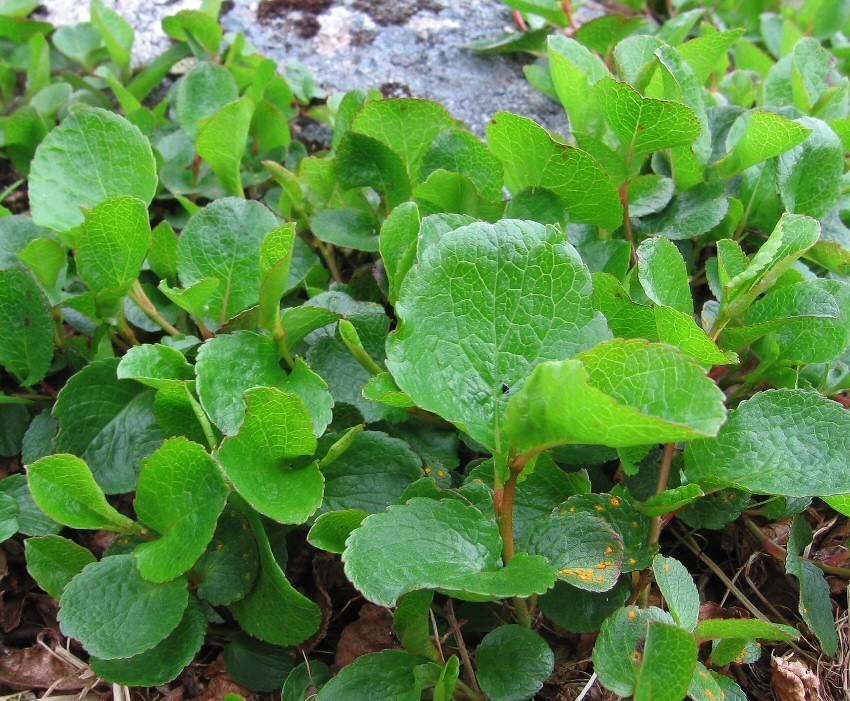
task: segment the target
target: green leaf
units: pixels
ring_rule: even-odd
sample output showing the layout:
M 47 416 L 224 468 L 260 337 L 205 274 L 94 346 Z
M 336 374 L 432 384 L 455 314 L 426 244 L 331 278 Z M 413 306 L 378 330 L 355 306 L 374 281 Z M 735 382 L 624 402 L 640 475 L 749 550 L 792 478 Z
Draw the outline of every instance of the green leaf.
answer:
M 315 462 L 296 469 L 292 464 L 297 457 L 312 455 L 316 447 L 310 416 L 301 400 L 296 395 L 286 394 L 276 389 L 256 387 L 245 392 L 247 408 L 244 420 L 237 435 L 228 437 L 222 443 L 216 455 L 231 483 L 251 506 L 261 513 L 281 523 L 303 523 L 322 503 L 324 479 Z
M 672 616 L 655 607 L 640 609 L 635 606 L 628 606 L 619 610 L 604 622 L 592 654 L 594 669 L 604 687 L 617 694 L 627 697 L 634 695 L 640 672 L 642 657 L 637 651 L 641 650 L 651 623 L 674 624 Z
M 116 511 L 108 502 L 84 461 L 72 455 L 59 454 L 42 458 L 27 467 L 27 477 L 34 500 L 45 513 L 57 521 L 71 528 L 115 531 L 121 533 L 134 533 L 139 531 L 139 527 L 132 520 Z
M 318 606 L 294 589 L 285 576 L 273 555 L 268 537 L 257 514 L 247 507 L 239 509 L 246 516 L 259 546 L 260 560 L 260 573 L 255 586 L 246 597 L 231 604 L 229 608 L 245 632 L 265 642 L 283 646 L 299 644 L 311 636 L 320 628 L 321 614 Z
M 413 195 L 423 214 L 446 212 L 471 215 L 483 220 L 494 221 L 500 219 L 505 207 L 500 197 L 497 201 L 489 201 L 482 197 L 473 181 L 465 175 L 440 169 L 431 173 L 426 181 L 414 188 Z
M 216 18 L 204 12 L 196 10 L 183 10 L 162 19 L 162 27 L 166 34 L 173 38 L 190 44 L 199 43 L 210 57 L 214 57 L 218 54 L 223 34 L 223 31 Z
M 515 194 L 529 187 L 542 187 L 550 190 L 558 196 L 569 213 L 571 221 L 594 224 L 613 230 L 622 223 L 622 206 L 616 186 L 598 162 L 591 156 L 580 149 L 558 143 L 540 125 L 529 119 L 506 112 L 498 112 L 490 123 L 487 130 L 490 147 L 505 169 L 505 184 Z
M 339 320 L 340 314 L 324 308 L 307 306 L 288 308 L 281 313 L 281 322 L 285 332 L 288 345 L 293 348 L 314 331 Z
M 730 179 L 753 166 L 783 153 L 802 143 L 811 133 L 807 127 L 770 112 L 754 110 L 743 113 L 734 124 L 730 130 L 726 140 L 728 152 L 724 157 L 715 163 L 711 171 L 711 178 Z
M 415 406 L 411 399 L 401 390 L 398 387 L 390 374 L 385 371 L 372 377 L 363 388 L 362 395 L 371 401 L 379 402 L 388 406 L 403 408 L 409 408 Z
M 599 592 L 611 590 L 619 578 L 623 560 L 623 544 L 619 534 L 604 520 L 586 512 L 569 513 L 556 510 L 546 519 L 539 520 L 530 525 L 518 544 L 521 549 L 535 555 L 543 555 L 557 571 L 558 578 L 582 589 Z
M 667 206 L 675 192 L 675 182 L 669 178 L 654 174 L 652 175 L 641 175 L 629 180 L 627 187 L 627 194 L 629 205 L 629 217 L 642 217 L 659 212 Z
M 464 176 L 473 183 L 477 192 L 485 199 L 492 202 L 501 202 L 503 195 L 504 174 L 500 162 L 483 142 L 471 133 L 461 129 L 450 129 L 440 133 L 431 144 L 424 158 L 420 173 L 420 179 L 425 180 L 438 169 Z
M 350 208 L 323 210 L 316 213 L 310 218 L 310 228 L 318 240 L 342 247 L 357 250 L 373 252 L 378 250 L 378 238 L 375 232 L 375 221 L 374 216 L 362 210 Z
M 10 495 L 4 494 L 0 494 L 0 542 L 3 542 L 12 537 L 18 530 L 18 518 L 19 510 L 16 500 Z
M 156 582 L 169 581 L 187 572 L 203 553 L 213 536 L 218 518 L 224 507 L 228 492 L 227 485 L 215 461 L 201 446 L 182 437 L 169 439 L 152 455 L 143 462 L 133 506 L 140 521 L 160 534 L 161 538 L 138 546 L 135 553 L 139 570 L 146 579 Z
M 252 117 L 254 113 L 254 102 L 244 97 L 227 104 L 201 124 L 196 144 L 199 156 L 208 163 L 220 182 L 226 193 L 239 197 L 244 197 L 241 175 L 241 160 L 247 144 Z
M 143 579 L 135 565 L 135 558 L 130 554 L 112 556 L 86 566 L 65 588 L 60 601 L 59 623 L 64 634 L 81 642 L 92 655 L 107 660 L 130 657 L 150 650 L 168 636 L 181 622 L 189 600 L 186 580 L 182 578 L 165 584 L 154 584 Z
M 682 56 L 691 68 L 699 85 L 704 85 L 713 72 L 718 71 L 718 67 L 731 49 L 738 42 L 745 32 L 744 28 L 715 32 L 695 38 L 677 47 Z
M 647 296 L 656 304 L 672 308 L 688 315 L 693 315 L 694 307 L 685 262 L 678 248 L 665 237 L 653 237 L 642 242 L 637 252 L 640 282 Z
M 694 502 L 705 495 L 703 491 L 698 485 L 690 484 L 673 488 L 652 496 L 642 503 L 636 505 L 636 509 L 645 516 L 663 516 L 676 511 Z
M 167 299 L 202 322 L 208 317 L 210 302 L 220 283 L 218 278 L 208 277 L 202 279 L 183 290 L 170 287 L 165 279 L 161 281 L 158 288 Z
M 50 233 L 47 229 L 37 226 L 29 216 L 13 215 L 0 218 L 0 270 L 5 270 L 12 267 L 21 266 L 23 262 L 19 254 L 28 244 L 37 239 L 48 237 Z
M 79 274 L 94 293 L 109 291 L 120 296 L 127 292 L 140 273 L 150 245 L 150 228 L 146 203 L 137 198 L 124 196 L 107 198 L 89 212 L 78 239 L 75 256 Z
M 700 602 L 699 594 L 691 576 L 687 569 L 678 560 L 658 554 L 654 558 L 652 567 L 656 582 L 666 602 L 670 612 L 679 626 L 689 631 L 693 630 L 698 623 Z M 686 676 L 689 682 L 691 673 Z
M 401 595 L 419 589 L 437 589 L 459 599 L 478 601 L 543 593 L 554 584 L 554 569 L 541 557 L 519 553 L 506 568 L 501 565 L 502 543 L 495 520 L 488 518 L 476 508 L 457 501 L 414 498 L 404 505 L 390 507 L 386 513 L 369 516 L 349 538 L 343 559 L 347 576 L 368 600 L 383 606 L 393 606 Z
M 400 328 L 387 340 L 387 365 L 398 385 L 421 407 L 455 423 L 489 449 L 499 452 L 507 449 L 502 440 L 502 413 L 507 402 L 504 387 L 514 389 L 535 365 L 543 360 L 568 357 L 608 337 L 603 318 L 591 310 L 590 275 L 560 231 L 528 222 L 505 221 L 497 224 L 472 224 L 448 233 L 423 251 L 420 262 L 406 276 L 396 308 Z
M 411 182 L 418 182 L 423 161 L 431 144 L 440 133 L 457 125 L 455 121 L 443 106 L 433 101 L 414 99 L 396 99 L 394 100 L 376 100 L 366 103 L 354 120 L 351 127 L 352 131 L 373 138 L 388 147 L 401 158 Z
M 828 655 L 834 656 L 838 652 L 839 640 L 833 611 L 830 587 L 823 572 L 814 563 L 802 558 L 799 554 L 813 541 L 813 532 L 803 516 L 798 515 L 793 520 L 787 548 L 786 573 L 797 577 L 800 594 L 798 609 L 807 626 L 815 633 L 824 652 Z
M 568 24 L 568 19 L 561 3 L 556 0 L 506 0 L 505 4 L 522 12 L 534 14 L 544 18 L 559 27 L 564 27 Z
M 540 611 L 549 619 L 562 628 L 575 633 L 592 633 L 598 631 L 604 620 L 623 605 L 631 592 L 629 577 L 621 577 L 616 586 L 607 592 L 600 593 L 579 589 L 561 580 L 556 583 L 555 587 L 539 599 Z
M 293 652 L 289 649 L 261 642 L 244 635 L 237 634 L 232 641 L 227 644 L 222 655 L 227 672 L 236 683 L 255 691 L 274 691 L 282 686 L 293 666 Z
M 728 365 L 738 362 L 738 356 L 733 353 L 724 353 L 702 328 L 698 326 L 692 315 L 686 314 L 669 307 L 657 306 L 653 309 L 658 339 L 663 342 L 675 346 L 692 357 L 696 362 L 705 367 L 709 368 L 716 365 Z
M 558 97 L 568 114 L 572 131 L 591 134 L 598 133 L 599 114 L 596 110 L 592 94 L 592 86 L 602 78 L 611 74 L 600 59 L 575 40 L 556 33 L 548 38 L 548 52 L 551 76 Z
M 787 211 L 819 218 L 827 214 L 836 204 L 841 193 L 841 177 L 844 172 L 844 146 L 838 135 L 822 120 L 802 116 L 797 122 L 810 129 L 811 133 L 803 142 L 782 154 L 778 159 L 777 186 Z
M 281 695 L 281 701 L 304 701 L 311 698 L 332 676 L 330 669 L 324 663 L 320 662 L 307 660 L 293 669 L 284 683 Z
M 58 533 L 61 529 L 61 525 L 46 515 L 35 502 L 30 491 L 26 475 L 21 473 L 17 473 L 0 480 L 0 492 L 13 498 L 17 504 L 17 531 L 27 536 L 41 536 Z
M 66 268 L 67 260 L 67 252 L 57 241 L 47 238 L 39 238 L 28 243 L 19 253 L 20 258 L 35 274 L 42 286 L 48 289 L 56 286 L 60 276 Z
M 64 231 L 83 223 L 84 215 L 80 207 L 92 208 L 110 196 L 133 196 L 150 205 L 157 187 L 156 166 L 149 142 L 136 127 L 117 114 L 100 109 L 84 109 L 73 112 L 60 126 L 49 133 L 37 150 L 31 166 L 29 192 L 33 220 L 38 225 Z
M 134 32 L 132 26 L 116 12 L 104 6 L 103 0 L 92 0 L 91 7 L 91 21 L 100 31 L 104 43 L 111 59 L 116 64 L 123 75 L 128 76 L 130 66 L 131 52 L 134 40 Z
M 526 627 L 519 625 L 503 625 L 485 635 L 476 651 L 477 677 L 482 690 L 494 701 L 524 701 L 537 693 L 554 670 L 555 664 L 554 654 L 546 641 L 538 634 Z
M 376 431 L 361 431 L 343 453 L 329 464 L 322 460 L 322 471 L 325 481 L 324 500 L 321 507 L 321 512 L 356 509 L 372 513 L 382 512 L 389 506 L 398 502 L 407 487 L 422 476 L 421 460 L 404 441 Z M 331 445 L 337 436 L 327 436 L 320 443 L 320 454 Z
M 368 516 L 368 512 L 356 509 L 339 511 L 332 511 L 322 514 L 318 517 L 308 533 L 308 542 L 315 547 L 329 552 L 341 554 L 345 549 L 345 542 L 351 533 L 362 524 L 363 519 Z
M 209 61 L 201 61 L 190 71 L 182 77 L 178 83 L 174 100 L 175 110 L 178 124 L 193 140 L 197 138 L 202 122 L 211 117 L 226 105 L 239 99 L 239 90 L 233 75 L 225 68 Z
M 699 623 L 693 634 L 699 639 L 752 638 L 780 641 L 798 640 L 800 636 L 796 629 L 790 626 L 763 621 L 756 619 L 706 619 Z
M 653 621 L 648 624 L 648 629 L 643 650 L 643 659 L 636 679 L 634 701 L 681 701 L 687 693 L 697 661 L 698 649 L 696 642 L 691 634 L 675 626 Z
M 379 242 L 380 253 L 388 279 L 388 298 L 394 305 L 397 300 L 402 281 L 412 266 L 415 259 L 421 221 L 419 211 L 415 203 L 404 203 L 393 209 L 381 227 Z
M 54 325 L 49 304 L 44 294 L 30 272 L 20 267 L 14 267 L 0 271 L 0 363 L 24 386 L 36 385 L 46 375 L 54 356 Z
M 185 667 L 189 665 L 200 650 L 204 640 L 207 628 L 207 616 L 197 599 L 191 596 L 182 618 L 174 630 L 163 640 L 150 649 L 137 655 L 124 659 L 116 659 L 104 660 L 95 658 L 90 661 L 91 668 L 98 676 L 107 681 L 128 686 L 155 686 L 165 684 L 175 679 Z
M 377 139 L 353 132 L 348 132 L 339 144 L 333 164 L 339 184 L 344 188 L 368 186 L 383 194 L 388 210 L 410 199 L 411 185 L 404 163 L 399 155 Z
M 245 517 L 235 508 L 227 506 L 219 518 L 211 543 L 192 569 L 194 581 L 198 582 L 197 594 L 213 606 L 228 605 L 243 598 L 252 588 L 259 570 L 259 555 L 256 542 Z
M 210 203 L 191 218 L 181 234 L 178 244 L 178 269 L 180 281 L 184 287 L 189 288 L 207 278 L 218 278 L 220 283 L 208 298 L 208 312 L 217 327 L 238 313 L 258 303 L 261 280 L 260 259 L 261 244 L 266 234 L 278 225 L 274 215 L 260 203 L 232 198 L 222 198 Z
M 53 598 L 58 600 L 67 584 L 88 565 L 96 561 L 94 556 L 90 551 L 74 542 L 57 535 L 42 536 L 25 539 L 25 552 L 28 571 L 38 585 Z
M 716 434 L 725 417 L 722 393 L 693 361 L 668 346 L 641 341 L 620 339 L 604 343 L 569 360 L 543 363 L 535 369 L 520 391 L 513 395 L 506 411 L 505 428 L 511 442 L 520 452 L 536 451 L 564 443 L 581 443 L 617 447 L 689 440 Z
M 698 184 L 677 195 L 661 213 L 645 218 L 637 228 L 640 233 L 645 234 L 659 235 L 672 240 L 681 240 L 700 236 L 719 225 L 729 211 L 729 201 L 725 194 L 726 181 L 717 180 Z
M 134 381 L 117 379 L 116 373 L 119 361 L 115 358 L 97 361 L 88 365 L 70 379 L 60 392 L 53 411 L 54 417 L 58 419 L 60 428 L 54 444 L 55 451 L 77 455 L 86 461 L 101 488 L 108 494 L 128 492 L 134 489 L 141 460 L 151 454 L 165 438 L 153 411 L 155 392 Z
M 731 485 L 757 493 L 791 496 L 826 496 L 850 492 L 850 469 L 845 458 L 850 445 L 850 415 L 839 405 L 818 394 L 802 390 L 771 390 L 757 394 L 730 413 L 728 420 L 715 438 L 692 442 L 685 454 L 685 469 L 690 483 Z
M 621 83 L 606 77 L 599 81 L 594 88 L 599 107 L 606 122 L 620 139 L 621 151 L 628 161 L 639 160 L 650 153 L 666 148 L 689 145 L 699 136 L 701 128 L 696 115 L 683 104 L 670 101 L 645 98 L 627 83 Z
M 422 687 L 416 677 L 416 668 L 422 664 L 422 659 L 411 655 L 403 650 L 389 649 L 360 656 L 352 663 L 347 665 L 335 676 L 326 683 L 315 697 L 315 701 L 333 701 L 344 698 L 348 701 L 371 701 L 376 698 L 385 701 L 419 701 L 422 694 Z
M 132 347 L 120 360 L 117 370 L 117 378 L 122 379 L 130 379 L 156 389 L 171 386 L 182 381 L 194 379 L 194 370 L 181 352 L 171 347 L 160 344 L 145 344 Z

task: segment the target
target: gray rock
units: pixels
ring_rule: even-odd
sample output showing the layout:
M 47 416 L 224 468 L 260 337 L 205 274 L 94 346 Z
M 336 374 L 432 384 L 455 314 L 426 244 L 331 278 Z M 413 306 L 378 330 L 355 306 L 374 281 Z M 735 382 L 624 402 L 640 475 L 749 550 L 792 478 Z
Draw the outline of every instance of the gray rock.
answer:
M 380 88 L 387 96 L 414 96 L 438 101 L 482 137 L 494 112 L 505 110 L 533 118 L 551 130 L 564 132 L 567 124 L 563 109 L 528 84 L 522 71 L 523 58 L 512 56 L 477 56 L 464 47 L 473 40 L 496 37 L 513 26 L 510 10 L 496 0 L 261 0 L 240 0 L 226 4 L 221 18 L 226 31 L 242 31 L 258 50 L 283 66 L 294 60 L 308 67 L 317 84 L 331 93 L 359 88 Z M 134 57 L 138 64 L 148 61 L 169 44 L 160 27 L 161 18 L 183 9 L 197 9 L 200 0 L 175 0 L 169 3 L 147 0 L 105 0 L 106 5 L 115 9 L 132 23 L 138 33 Z M 87 20 L 87 3 L 71 3 L 67 0 L 45 0 L 49 20 L 58 24 Z

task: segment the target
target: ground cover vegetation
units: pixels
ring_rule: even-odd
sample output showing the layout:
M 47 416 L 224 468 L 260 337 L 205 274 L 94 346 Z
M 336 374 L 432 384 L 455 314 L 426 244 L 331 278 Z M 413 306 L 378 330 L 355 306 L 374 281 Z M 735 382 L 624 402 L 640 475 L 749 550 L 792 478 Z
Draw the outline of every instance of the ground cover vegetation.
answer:
M 836 698 L 847 690 L 847 567 L 850 503 L 850 237 L 845 156 L 850 140 L 849 3 L 823 0 L 784 10 L 778 3 L 681 3 L 572 25 L 572 7 L 548 0 L 509 0 L 524 30 L 474 46 L 483 53 L 521 51 L 532 56 L 527 77 L 566 109 L 571 131 L 557 135 L 521 115 L 496 113 L 482 142 L 437 103 L 364 91 L 327 96 L 298 65 L 278 66 L 219 25 L 215 0 L 162 22 L 175 44 L 142 71 L 131 70 L 132 27 L 96 0 L 90 22 L 58 28 L 31 16 L 35 2 L 7 0 L 0 7 L 0 140 L 5 190 L 0 198 L 0 434 L 4 655 L 0 683 L 28 689 L 58 664 L 77 666 L 53 686 L 188 699 L 271 692 L 285 701 L 553 699 L 630 697 L 643 701 Z

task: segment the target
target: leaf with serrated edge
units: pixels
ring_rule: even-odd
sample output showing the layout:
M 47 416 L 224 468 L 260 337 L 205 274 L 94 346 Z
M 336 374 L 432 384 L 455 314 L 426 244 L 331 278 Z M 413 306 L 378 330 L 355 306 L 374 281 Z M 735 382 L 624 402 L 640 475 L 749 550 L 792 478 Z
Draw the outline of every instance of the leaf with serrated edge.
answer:
M 56 535 L 28 538 L 24 543 L 28 571 L 42 589 L 55 599 L 59 600 L 66 585 L 86 566 L 97 560 L 89 550 L 66 538 Z
M 476 508 L 457 501 L 414 498 L 404 505 L 392 506 L 386 513 L 369 516 L 349 538 L 343 558 L 346 574 L 367 599 L 379 605 L 392 606 L 402 594 L 418 589 L 437 589 L 459 599 L 478 601 L 543 593 L 554 584 L 554 568 L 541 557 L 518 554 L 506 568 L 501 565 L 502 543 L 495 520 L 487 517 Z
M 109 504 L 85 462 L 73 455 L 57 454 L 40 459 L 27 467 L 27 477 L 33 497 L 40 508 L 50 517 L 71 528 L 115 531 L 122 533 L 134 533 L 140 530 L 137 524 L 117 511 Z
M 192 367 L 181 352 L 171 347 L 160 344 L 146 344 L 138 346 L 134 346 L 122 357 L 117 369 L 117 378 L 122 379 L 131 379 L 157 389 L 170 386 L 179 382 L 194 379 L 194 372 Z
M 89 565 L 66 586 L 61 598 L 58 619 L 64 634 L 81 642 L 92 655 L 105 659 L 129 658 L 151 649 L 172 632 L 180 623 L 188 602 L 187 580 L 183 578 L 164 584 L 156 584 L 144 580 L 136 567 L 134 557 L 128 554 L 111 556 Z
M 617 339 L 600 345 L 569 360 L 543 363 L 535 369 L 520 391 L 512 396 L 506 412 L 505 428 L 511 442 L 520 452 L 535 451 L 565 443 L 591 444 L 624 447 L 661 442 L 675 442 L 715 435 L 725 418 L 722 393 L 693 361 L 668 346 L 641 341 Z
M 161 538 L 137 547 L 135 553 L 142 576 L 151 581 L 158 582 L 169 581 L 187 572 L 203 553 L 214 533 L 217 520 L 225 504 L 228 492 L 227 485 L 215 461 L 200 445 L 180 437 L 167 440 L 155 453 L 143 462 L 133 506 L 140 521 L 160 534 Z
M 850 466 L 846 459 L 850 446 L 850 414 L 839 405 L 818 394 L 803 390 L 782 389 L 760 392 L 730 412 L 729 419 L 715 438 L 691 442 L 685 453 L 685 472 L 690 482 L 738 487 L 756 493 L 791 496 L 825 496 L 847 493 L 850 489 Z
M 396 308 L 400 323 L 397 331 L 387 339 L 387 366 L 399 386 L 421 407 L 454 422 L 489 449 L 499 452 L 507 449 L 502 437 L 502 415 L 508 396 L 504 394 L 505 387 L 513 389 L 538 362 L 568 357 L 610 337 L 602 317 L 591 309 L 591 278 L 577 253 L 558 230 L 527 222 L 507 220 L 494 224 L 476 223 L 451 231 L 421 252 L 421 260 L 406 276 Z
M 681 701 L 687 692 L 697 662 L 698 648 L 697 643 L 691 634 L 679 627 L 653 621 L 648 624 L 640 669 L 637 676 L 635 686 L 634 701 Z
M 303 523 L 321 504 L 324 487 L 324 479 L 315 462 L 299 468 L 292 467 L 292 462 L 299 456 L 312 455 L 317 447 L 310 417 L 303 403 L 297 396 L 284 393 L 276 389 L 256 387 L 245 392 L 247 408 L 244 420 L 237 435 L 225 438 L 217 452 L 216 456 L 234 487 L 252 507 L 267 516 L 282 523 Z

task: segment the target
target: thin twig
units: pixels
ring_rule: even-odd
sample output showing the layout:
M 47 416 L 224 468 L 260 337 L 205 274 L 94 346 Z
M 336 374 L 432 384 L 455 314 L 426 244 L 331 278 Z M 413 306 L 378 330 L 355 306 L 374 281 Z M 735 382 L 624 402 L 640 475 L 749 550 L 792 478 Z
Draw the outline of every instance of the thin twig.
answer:
M 581 692 L 576 698 L 575 701 L 583 701 L 590 692 L 598 677 L 596 673 L 594 672 Z
M 444 610 L 447 620 L 454 635 L 460 657 L 467 675 L 469 683 L 477 694 L 481 693 L 468 651 L 464 642 L 458 621 L 455 615 L 451 598 L 447 598 Z

